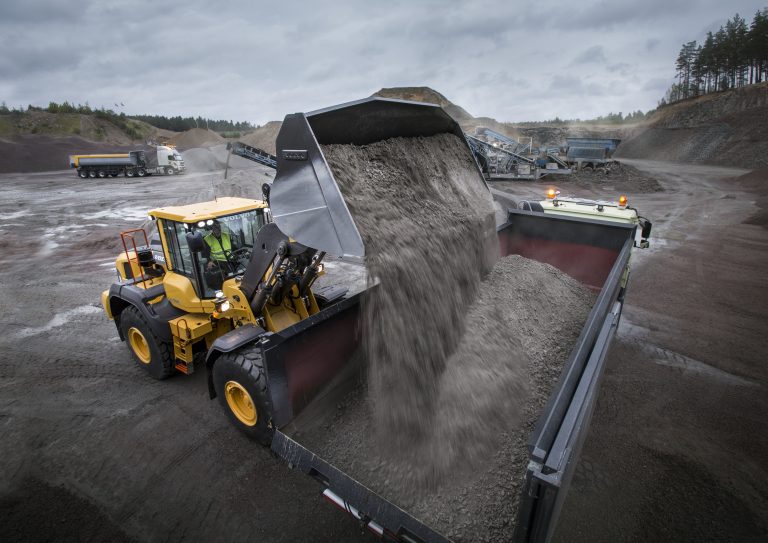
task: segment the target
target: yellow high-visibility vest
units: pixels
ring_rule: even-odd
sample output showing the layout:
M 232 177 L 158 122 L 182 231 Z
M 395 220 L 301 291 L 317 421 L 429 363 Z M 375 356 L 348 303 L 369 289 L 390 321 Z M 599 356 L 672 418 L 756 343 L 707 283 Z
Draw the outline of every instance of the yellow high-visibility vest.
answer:
M 230 236 L 226 233 L 221 233 L 221 240 L 219 240 L 211 233 L 204 237 L 204 240 L 210 248 L 211 258 L 218 261 L 227 261 L 227 256 L 231 251 L 231 241 Z

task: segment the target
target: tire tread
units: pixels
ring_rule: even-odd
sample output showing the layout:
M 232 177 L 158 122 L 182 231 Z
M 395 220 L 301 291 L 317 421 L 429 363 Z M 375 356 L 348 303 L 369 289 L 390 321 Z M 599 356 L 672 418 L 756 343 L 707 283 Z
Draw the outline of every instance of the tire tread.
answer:
M 158 369 L 157 375 L 149 374 L 154 377 L 161 380 L 172 376 L 175 372 L 175 360 L 172 345 L 162 340 L 155 335 L 146 319 L 137 308 L 133 306 L 129 306 L 120 314 L 121 326 L 125 331 L 131 324 L 136 325 L 148 341 L 153 341 L 158 348 L 160 365 Z

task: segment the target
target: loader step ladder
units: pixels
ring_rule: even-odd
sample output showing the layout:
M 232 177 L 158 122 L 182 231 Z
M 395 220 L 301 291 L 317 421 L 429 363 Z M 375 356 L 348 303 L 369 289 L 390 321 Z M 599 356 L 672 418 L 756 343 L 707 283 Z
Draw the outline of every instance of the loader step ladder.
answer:
M 137 271 L 138 269 L 141 277 L 134 277 L 135 281 L 141 280 L 142 284 L 142 288 L 146 288 L 146 279 L 152 280 L 146 274 L 139 260 L 138 253 L 139 246 L 150 250 L 149 241 L 146 232 L 143 228 L 138 228 L 124 231 L 120 233 L 121 240 L 129 267 L 133 273 L 134 268 L 133 263 L 135 262 Z M 136 241 L 136 237 L 140 232 L 144 239 L 144 244 L 137 246 Z M 133 257 L 131 257 L 131 250 L 133 253 Z

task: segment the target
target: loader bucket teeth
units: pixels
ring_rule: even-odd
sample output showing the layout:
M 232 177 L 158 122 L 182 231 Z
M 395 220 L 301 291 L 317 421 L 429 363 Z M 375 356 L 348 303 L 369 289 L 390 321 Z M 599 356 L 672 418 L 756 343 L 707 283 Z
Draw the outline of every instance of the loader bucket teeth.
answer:
M 465 140 L 460 126 L 438 105 L 378 98 L 368 98 L 308 113 L 297 113 L 286 116 L 276 141 L 278 170 L 270 195 L 271 208 L 274 220 L 282 231 L 304 245 L 338 256 L 365 256 L 365 248 L 359 232 L 320 147 L 327 144 L 345 144 L 364 145 L 396 137 L 427 137 L 442 133 L 452 133 Z

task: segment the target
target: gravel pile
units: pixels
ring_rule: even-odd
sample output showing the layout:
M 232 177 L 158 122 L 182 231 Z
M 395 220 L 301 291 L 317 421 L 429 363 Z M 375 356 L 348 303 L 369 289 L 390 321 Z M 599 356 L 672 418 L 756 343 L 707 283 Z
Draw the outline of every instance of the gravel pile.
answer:
M 527 442 L 597 296 L 578 282 L 552 266 L 514 255 L 500 259 L 481 286 L 474 304 L 468 309 L 465 321 L 466 331 L 453 355 L 449 357 L 438 385 L 439 395 L 430 431 L 399 456 L 381 450 L 374 417 L 375 401 L 367 391 L 365 377 L 333 406 L 307 410 L 296 420 L 294 438 L 315 453 L 436 530 L 457 541 L 509 541 L 515 520 L 528 457 Z M 324 418 L 317 420 L 320 411 Z
M 223 143 L 225 139 L 214 131 L 200 128 L 194 128 L 180 133 L 171 138 L 169 142 L 181 150 L 185 150 L 199 147 L 203 147 L 215 145 Z
M 656 179 L 642 172 L 633 166 L 619 162 L 613 162 L 610 166 L 593 170 L 589 169 L 574 171 L 572 175 L 557 179 L 565 183 L 585 184 L 591 187 L 602 184 L 613 189 L 635 194 L 640 193 L 650 193 L 662 191 L 662 187 Z M 546 177 L 542 180 L 547 181 Z
M 421 438 L 430 427 L 438 393 L 437 386 L 447 358 L 456 348 L 463 332 L 463 316 L 474 298 L 481 280 L 498 256 L 493 202 L 481 179 L 465 143 L 451 133 L 427 138 L 395 138 L 365 146 L 339 145 L 324 146 L 323 151 L 366 245 L 366 265 L 371 276 L 379 280 L 379 285 L 363 302 L 363 339 L 369 366 L 369 386 L 376 406 L 374 418 L 383 446 L 396 453 Z

